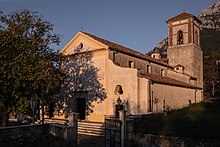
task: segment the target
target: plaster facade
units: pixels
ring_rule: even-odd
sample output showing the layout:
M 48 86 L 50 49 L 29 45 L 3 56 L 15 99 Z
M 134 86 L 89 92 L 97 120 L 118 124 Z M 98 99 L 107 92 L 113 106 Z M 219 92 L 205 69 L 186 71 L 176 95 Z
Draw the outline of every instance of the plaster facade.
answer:
M 72 74 L 67 82 L 67 90 L 62 92 L 66 95 L 68 101 L 72 101 L 73 105 L 69 107 L 76 107 L 70 111 L 80 111 L 80 113 L 85 113 L 85 117 L 81 118 L 91 121 L 104 121 L 104 115 L 114 115 L 116 101 L 120 98 L 129 115 L 140 115 L 150 113 L 160 112 L 172 109 L 176 109 L 187 106 L 191 103 L 200 102 L 202 99 L 202 93 L 203 89 L 202 82 L 203 78 L 202 69 L 202 51 L 199 46 L 199 42 L 195 43 L 189 43 L 190 38 L 193 38 L 195 32 L 200 33 L 198 29 L 195 31 L 189 32 L 189 23 L 192 16 L 190 15 L 189 19 L 184 18 L 177 21 L 169 20 L 169 37 L 172 37 L 173 43 L 176 38 L 176 33 L 179 29 L 183 30 L 184 40 L 183 44 L 179 45 L 174 44 L 169 46 L 168 54 L 169 64 L 165 63 L 160 60 L 161 56 L 157 54 L 156 58 L 145 55 L 133 50 L 84 32 L 80 32 L 61 50 L 61 54 L 67 57 L 71 56 L 71 62 L 76 64 L 73 68 L 70 63 L 65 70 L 70 75 Z M 86 103 L 85 108 L 79 109 L 82 105 L 76 103 L 80 103 L 79 98 L 76 93 L 87 93 L 87 96 L 84 95 Z M 85 63 L 78 65 L 76 63 L 80 60 L 84 61 Z M 82 60 L 87 55 L 89 55 L 89 60 Z M 117 87 L 120 87 L 120 92 L 117 91 Z M 92 72 L 88 69 L 93 69 Z M 73 70 L 78 68 L 80 70 Z M 193 36 L 189 37 L 192 33 Z M 96 81 L 95 83 L 91 81 Z

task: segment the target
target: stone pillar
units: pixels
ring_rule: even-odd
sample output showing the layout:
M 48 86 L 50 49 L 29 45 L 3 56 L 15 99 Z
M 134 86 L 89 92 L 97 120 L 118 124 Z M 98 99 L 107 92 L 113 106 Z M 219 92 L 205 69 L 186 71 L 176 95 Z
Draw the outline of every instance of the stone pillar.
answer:
M 69 112 L 71 113 L 68 113 L 69 126 L 72 127 L 73 131 L 73 137 L 72 135 L 73 139 L 73 145 L 77 146 L 78 142 L 77 143 L 78 139 L 78 118 L 79 114 L 74 112 Z
M 124 110 L 120 110 L 119 113 L 119 120 L 122 122 L 121 127 L 121 147 L 125 147 L 126 135 L 126 111 Z

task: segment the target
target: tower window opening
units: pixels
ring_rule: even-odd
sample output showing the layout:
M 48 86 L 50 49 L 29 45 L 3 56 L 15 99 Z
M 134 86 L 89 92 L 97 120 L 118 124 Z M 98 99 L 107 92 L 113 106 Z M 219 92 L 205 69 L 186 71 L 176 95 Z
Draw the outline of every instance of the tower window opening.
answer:
M 198 40 L 198 32 L 196 30 L 195 34 L 194 43 L 197 45 L 199 45 Z
M 177 36 L 177 45 L 183 44 L 183 33 L 180 29 L 180 31 L 178 31 Z

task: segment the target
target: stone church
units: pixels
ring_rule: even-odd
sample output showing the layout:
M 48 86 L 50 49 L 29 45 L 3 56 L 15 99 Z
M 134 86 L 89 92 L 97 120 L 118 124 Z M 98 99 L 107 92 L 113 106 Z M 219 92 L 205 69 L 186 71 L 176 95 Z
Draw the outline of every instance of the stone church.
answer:
M 104 121 L 105 115 L 114 115 L 116 110 L 116 104 L 122 104 L 128 115 L 140 115 L 161 112 L 184 107 L 192 103 L 196 103 L 203 100 L 203 52 L 200 46 L 200 22 L 197 17 L 188 13 L 184 12 L 167 20 L 168 28 L 168 42 L 167 57 L 161 57 L 160 53 L 154 51 L 150 56 L 138 52 L 134 50 L 85 32 L 78 32 L 66 46 L 59 52 L 68 59 L 63 64 L 63 69 L 68 75 L 62 90 L 63 96 L 68 103 L 69 111 L 78 112 L 81 120 L 98 121 Z

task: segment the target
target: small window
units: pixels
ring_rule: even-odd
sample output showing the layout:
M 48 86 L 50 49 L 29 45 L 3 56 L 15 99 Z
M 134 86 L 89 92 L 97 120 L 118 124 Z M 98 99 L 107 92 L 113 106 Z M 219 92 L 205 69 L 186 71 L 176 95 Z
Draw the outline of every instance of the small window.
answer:
M 178 66 L 177 68 L 176 66 L 176 70 L 179 70 Z
M 113 50 L 112 55 L 112 60 L 115 61 L 115 52 Z
M 80 43 L 78 47 L 80 49 L 84 48 L 83 47 L 83 43 Z
M 194 43 L 197 45 L 199 45 L 198 41 L 199 35 L 198 37 L 198 32 L 197 31 L 195 32 Z
M 180 31 L 178 31 L 177 36 L 177 45 L 179 45 L 183 44 L 183 33 L 180 29 Z
M 134 62 L 133 61 L 129 61 L 128 65 L 129 64 L 128 66 L 132 68 L 134 68 Z
M 164 70 L 161 70 L 161 76 L 165 76 Z
M 115 95 L 118 95 L 123 94 L 123 90 L 121 85 L 117 85 L 115 89 Z
M 153 59 L 154 58 L 157 56 L 153 55 Z
M 151 66 L 149 65 L 147 65 L 147 73 L 151 73 Z

